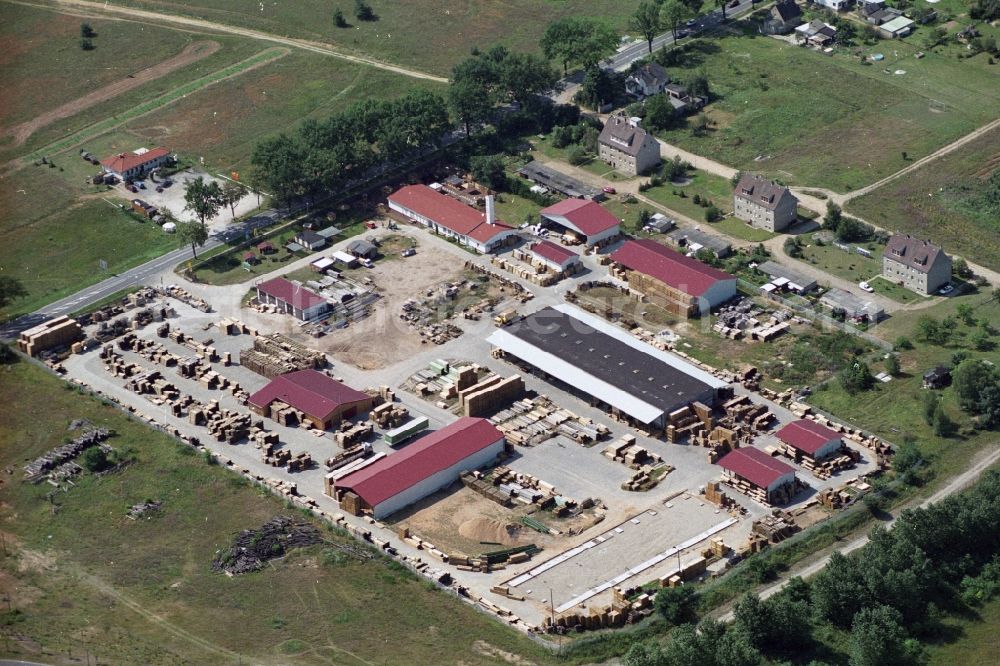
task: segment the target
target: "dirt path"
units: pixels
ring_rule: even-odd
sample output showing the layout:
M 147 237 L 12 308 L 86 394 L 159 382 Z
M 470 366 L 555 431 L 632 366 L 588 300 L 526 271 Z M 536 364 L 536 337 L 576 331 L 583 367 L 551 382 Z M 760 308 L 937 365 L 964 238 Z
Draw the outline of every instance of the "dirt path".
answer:
M 209 30 L 272 42 L 321 54 L 360 64 L 367 65 L 409 77 L 443 83 L 447 83 L 448 79 L 423 72 L 390 64 L 370 58 L 346 53 L 337 50 L 326 44 L 300 39 L 285 37 L 247 28 L 242 28 L 205 20 L 126 7 L 113 6 L 87 0 L 52 0 L 56 6 L 90 10 L 97 15 L 109 14 L 126 16 L 150 22 L 171 24 Z
M 963 490 L 974 483 L 982 473 L 1000 460 L 1000 447 L 995 447 L 990 451 L 983 455 L 966 470 L 917 505 L 922 508 Z M 758 594 L 763 599 L 769 598 L 781 591 L 792 577 L 808 578 L 822 570 L 830 560 L 830 553 L 817 560 L 794 567 L 787 573 L 781 581 L 759 590 Z M 868 534 L 855 538 L 834 551 L 847 554 L 861 548 L 869 542 Z M 717 618 L 728 623 L 733 620 L 733 610 L 729 610 Z M 890 529 L 895 524 L 896 516 L 882 526 Z M 913 508 L 911 505 L 897 509 L 897 515 L 905 508 Z
M 56 121 L 73 116 L 79 112 L 122 94 L 132 89 L 162 77 L 178 69 L 214 54 L 222 47 L 218 42 L 206 40 L 192 43 L 183 49 L 178 55 L 101 88 L 40 115 L 31 120 L 12 127 L 3 133 L 14 135 L 15 145 L 21 145 L 36 131 Z

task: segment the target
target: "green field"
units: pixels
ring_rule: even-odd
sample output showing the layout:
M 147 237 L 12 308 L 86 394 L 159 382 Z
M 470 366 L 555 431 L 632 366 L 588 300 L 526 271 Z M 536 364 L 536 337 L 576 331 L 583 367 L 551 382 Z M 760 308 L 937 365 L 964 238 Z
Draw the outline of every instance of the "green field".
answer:
M 722 220 L 711 224 L 711 228 L 724 233 L 735 238 L 752 242 L 762 242 L 771 239 L 779 234 L 754 227 L 735 217 L 728 216 Z
M 1000 162 L 1000 127 L 947 155 L 848 203 L 847 210 L 885 228 L 907 232 L 925 238 L 971 260 L 1000 271 L 1000 211 L 990 210 L 978 203 L 978 198 L 987 192 L 989 175 L 995 174 Z
M 900 336 L 906 336 L 916 348 L 899 352 L 902 374 L 888 383 L 880 384 L 873 390 L 850 396 L 843 391 L 837 382 L 831 382 L 811 397 L 809 402 L 895 443 L 901 443 L 906 436 L 913 437 L 924 452 L 934 458 L 934 471 L 943 478 L 958 473 L 967 461 L 987 444 L 996 444 L 1000 439 L 996 433 L 969 430 L 970 419 L 959 408 L 956 396 L 950 387 L 940 391 L 946 411 L 962 428 L 959 436 L 946 440 L 935 437 L 923 418 L 922 401 L 926 390 L 921 388 L 923 373 L 938 365 L 952 366 L 952 354 L 961 350 L 973 358 L 982 358 L 1000 365 L 1000 347 L 989 351 L 975 351 L 970 343 L 970 337 L 977 330 L 956 319 L 948 329 L 952 332 L 948 346 L 938 346 L 919 341 L 915 336 L 916 323 L 921 316 L 930 316 L 941 322 L 946 317 L 955 315 L 957 304 L 962 303 L 971 304 L 975 320 L 987 320 L 994 329 L 1000 328 L 1000 306 L 985 293 L 972 293 L 945 299 L 940 303 L 921 309 L 900 311 L 869 331 L 886 341 L 893 342 Z M 873 374 L 883 370 L 882 364 L 871 363 Z
M 693 199 L 696 194 L 700 200 L 708 198 L 724 215 L 730 213 L 733 207 L 732 184 L 726 179 L 701 170 L 692 169 L 688 172 L 689 181 L 682 185 L 669 182 L 649 189 L 642 193 L 646 197 L 699 223 L 704 221 L 704 207 L 694 203 Z
M 956 639 L 946 644 L 930 646 L 928 650 L 928 665 L 933 666 L 953 666 L 957 664 L 987 664 L 1000 662 L 1000 640 L 997 635 L 1000 630 L 1000 598 L 995 598 L 978 610 L 978 617 L 949 620 L 944 624 L 957 635 Z
M 884 295 L 903 304 L 908 304 L 923 300 L 927 298 L 898 284 L 892 282 L 883 277 L 877 277 L 869 280 L 869 285 L 879 294 Z
M 912 56 L 922 45 L 921 35 L 861 49 L 865 53 L 883 52 L 888 59 L 877 65 L 861 65 L 858 56 L 842 48 L 831 57 L 749 31 L 745 34 L 722 34 L 694 42 L 676 66 L 667 69 L 680 80 L 704 69 L 716 99 L 706 110 L 715 124 L 707 136 L 697 137 L 684 127 L 661 133 L 663 140 L 742 169 L 762 172 L 789 183 L 827 187 L 841 192 L 856 189 L 891 173 L 997 117 L 1000 106 L 1000 88 L 985 55 L 959 61 L 950 47 L 917 60 Z
M 536 51 L 539 39 L 548 23 L 560 17 L 582 15 L 600 18 L 616 29 L 626 33 L 628 21 L 640 0 L 508 0 L 502 3 L 491 0 L 468 0 L 462 3 L 442 3 L 431 0 L 408 0 L 404 2 L 372 0 L 370 4 L 379 18 L 374 23 L 355 20 L 353 1 L 303 0 L 288 2 L 266 3 L 262 12 L 253 2 L 234 3 L 230 0 L 126 0 L 122 4 L 165 13 L 179 13 L 231 25 L 244 26 L 267 32 L 323 42 L 344 50 L 441 75 L 447 75 L 453 65 L 468 55 L 473 46 L 487 47 L 498 42 L 516 50 Z M 333 10 L 341 8 L 351 28 L 334 27 Z
M 178 238 L 164 233 L 160 227 L 150 221 L 140 222 L 92 193 L 74 202 L 72 187 L 57 169 L 27 166 L 0 181 L 0 199 L 12 202 L 0 225 L 0 270 L 21 280 L 29 295 L 0 310 L 0 319 L 31 311 L 130 267 L 156 257 L 179 246 Z M 107 271 L 100 270 L 99 263 L 103 258 L 108 264 Z
M 883 246 L 875 242 L 861 243 L 847 243 L 851 248 L 862 247 L 870 251 L 873 256 L 869 258 L 854 252 L 847 252 L 829 242 L 820 245 L 816 243 L 814 235 L 808 234 L 800 238 L 804 244 L 802 248 L 803 256 L 799 261 L 810 264 L 830 274 L 852 282 L 856 284 L 861 281 L 865 281 L 881 273 Z
M 15 470 L 0 487 L 5 535 L 0 564 L 0 584 L 5 590 L 3 655 L 60 664 L 95 654 L 101 663 L 160 664 L 192 663 L 401 664 L 447 663 L 494 664 L 500 651 L 539 664 L 555 662 L 547 651 L 383 558 L 362 561 L 337 549 L 337 544 L 352 544 L 349 538 L 323 528 L 328 544 L 294 552 L 256 573 L 230 578 L 209 569 L 216 550 L 227 546 L 238 531 L 258 526 L 275 515 L 299 513 L 220 467 L 208 465 L 201 455 L 90 397 L 86 397 L 29 362 L 0 366 L 0 399 L 6 407 L 0 425 L 0 441 L 18 443 L 0 449 L 1 465 Z M 133 463 L 103 479 L 84 471 L 69 492 L 57 492 L 47 501 L 51 486 L 22 483 L 20 466 L 68 438 L 68 422 L 82 418 L 117 431 L 110 444 Z M 162 510 L 147 520 L 131 521 L 124 516 L 129 505 L 149 499 L 164 501 Z

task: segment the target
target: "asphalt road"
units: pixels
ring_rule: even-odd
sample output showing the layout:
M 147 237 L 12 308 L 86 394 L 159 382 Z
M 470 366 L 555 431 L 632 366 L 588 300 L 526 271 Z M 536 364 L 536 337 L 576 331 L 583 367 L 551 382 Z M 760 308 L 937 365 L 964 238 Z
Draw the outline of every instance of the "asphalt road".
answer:
M 634 61 L 649 55 L 649 46 L 644 38 L 634 43 L 624 47 L 604 63 L 606 67 L 618 71 L 626 69 Z M 693 25 L 684 27 L 692 36 L 718 26 L 723 22 L 721 9 L 697 17 Z M 750 0 L 743 0 L 737 7 L 727 8 L 726 13 L 727 19 L 749 11 L 753 6 Z M 675 42 L 670 31 L 653 38 L 653 51 Z

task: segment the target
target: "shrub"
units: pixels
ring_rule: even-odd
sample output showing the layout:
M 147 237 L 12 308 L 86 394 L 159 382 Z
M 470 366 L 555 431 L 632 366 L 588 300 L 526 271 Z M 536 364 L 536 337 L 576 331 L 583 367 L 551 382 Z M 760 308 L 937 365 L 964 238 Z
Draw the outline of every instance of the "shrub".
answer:
M 706 222 L 712 223 L 722 219 L 722 214 L 720 210 L 713 204 L 708 206 L 705 210 L 704 216 Z

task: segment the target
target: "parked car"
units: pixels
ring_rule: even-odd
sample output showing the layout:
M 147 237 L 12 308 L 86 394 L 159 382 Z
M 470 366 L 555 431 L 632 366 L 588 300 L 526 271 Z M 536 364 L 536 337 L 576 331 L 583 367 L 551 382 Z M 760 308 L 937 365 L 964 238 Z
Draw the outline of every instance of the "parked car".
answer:
M 947 283 L 941 287 L 937 292 L 941 295 L 945 295 L 951 293 L 954 289 L 953 284 Z
M 156 191 L 157 193 L 161 193 L 164 191 L 162 186 L 158 186 L 156 187 Z
M 140 181 L 137 184 L 138 188 L 141 189 L 146 189 L 146 186 L 144 182 Z
M 607 194 L 615 194 L 617 193 L 616 188 L 615 188 L 611 186 L 606 186 L 604 187 L 603 187 L 602 191 Z
M 693 27 L 697 24 L 697 20 L 693 18 L 686 21 L 685 26 L 689 28 Z
M 409 257 L 415 255 L 416 253 L 414 248 L 406 248 L 401 252 L 401 256 L 404 257 Z
M 866 292 L 871 293 L 875 291 L 866 280 L 859 283 L 859 288 Z

